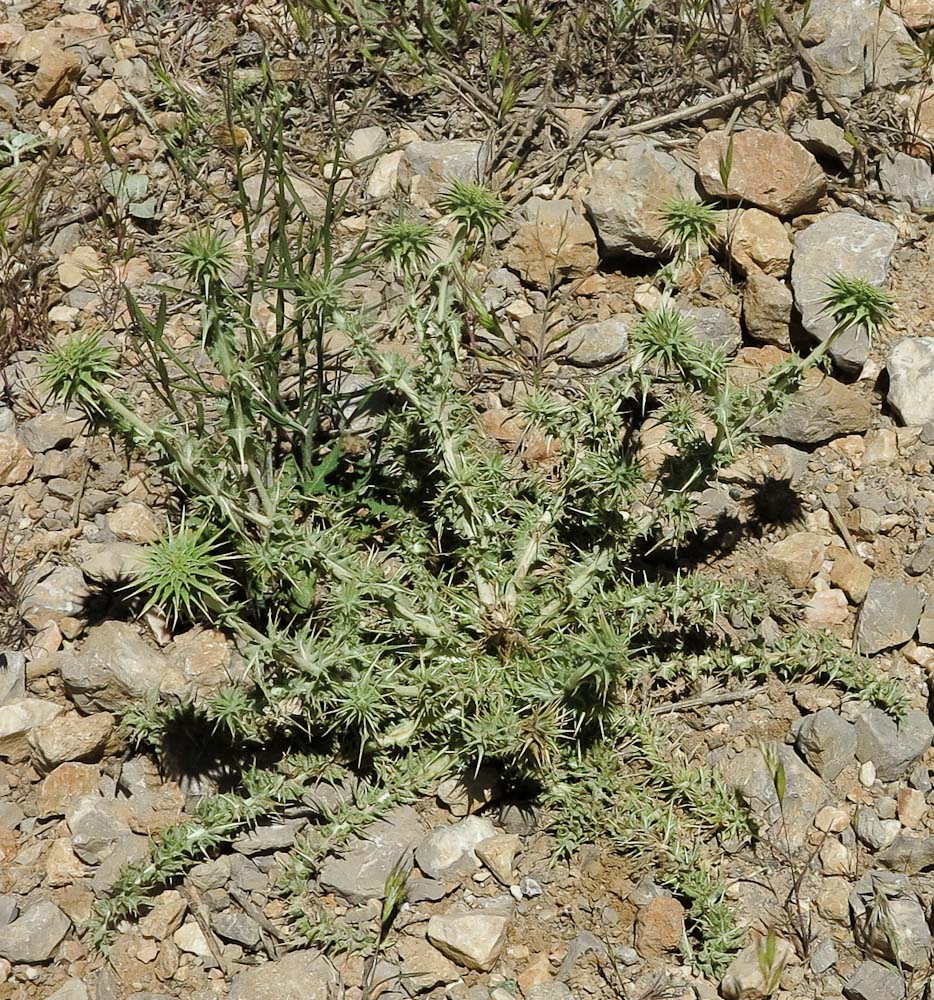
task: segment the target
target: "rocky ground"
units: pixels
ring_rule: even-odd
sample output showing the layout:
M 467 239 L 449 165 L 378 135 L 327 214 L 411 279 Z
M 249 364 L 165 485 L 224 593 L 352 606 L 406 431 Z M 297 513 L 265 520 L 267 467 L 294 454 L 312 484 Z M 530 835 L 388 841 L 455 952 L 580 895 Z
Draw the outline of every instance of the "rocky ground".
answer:
M 275 884 L 289 849 L 330 798 L 351 793 L 328 785 L 275 824 L 260 826 L 159 895 L 143 920 L 122 926 L 106 963 L 85 930 L 95 901 L 158 834 L 219 785 L 217 773 L 174 777 L 119 737 L 119 714 L 148 691 L 215 690 L 243 668 L 229 640 L 207 629 L 171 635 L 155 616 L 134 621 L 114 594 L 146 544 L 166 529 L 169 493 L 152 470 L 44 399 L 34 350 L 16 349 L 1 373 L 0 499 L 8 518 L 4 552 L 7 616 L 0 690 L 0 998 L 360 998 L 368 975 L 375 995 L 490 1000 L 602 997 L 892 1000 L 930 996 L 934 833 L 929 676 L 934 656 L 934 332 L 927 210 L 934 203 L 932 82 L 917 34 L 934 24 L 934 3 L 814 2 L 801 42 L 832 83 L 817 102 L 806 97 L 799 69 L 785 95 L 710 109 L 642 136 L 615 133 L 609 118 L 559 174 L 535 186 L 500 233 L 484 291 L 522 363 L 485 374 L 480 420 L 493 439 L 536 457 L 512 409 L 526 363 L 537 362 L 555 379 L 576 380 L 626 361 L 627 330 L 661 295 L 653 275 L 666 248 L 657 206 L 674 195 L 728 200 L 719 246 L 678 276 L 678 302 L 702 336 L 734 355 L 736 380 L 750 382 L 802 343 L 827 338 L 833 325 L 820 310 L 826 275 L 839 270 L 893 289 L 899 318 L 878 342 L 847 334 L 833 346 L 834 374 L 812 371 L 792 406 L 761 426 L 765 443 L 704 492 L 705 543 L 696 555 L 699 572 L 760 583 L 797 619 L 872 657 L 880 672 L 901 682 L 911 708 L 899 722 L 830 688 L 774 684 L 665 705 L 686 756 L 717 768 L 746 798 L 762 829 L 754 848 L 724 851 L 731 900 L 753 933 L 722 981 L 704 979 L 686 951 L 685 908 L 638 865 L 598 845 L 557 867 L 534 805 L 504 799 L 495 771 L 444 785 L 435 799 L 399 809 L 352 841 L 319 875 L 320 918 L 336 942 L 363 938 L 377 927 L 384 884 L 399 854 L 412 853 L 408 900 L 374 966 L 359 955 L 331 958 L 297 940 Z M 236 213 L 221 214 L 210 192 L 231 184 L 231 160 L 222 143 L 206 152 L 204 202 L 184 194 L 165 146 L 181 112 L 164 108 L 155 67 L 169 48 L 188 69 L 228 53 L 245 73 L 263 48 L 286 44 L 270 28 L 276 10 L 248 3 L 207 18 L 186 10 L 148 18 L 100 0 L 13 0 L 0 16 L 0 162 L 42 193 L 31 256 L 8 256 L 3 302 L 16 348 L 28 347 L 25 327 L 55 337 L 92 324 L 125 346 L 129 321 L 120 288 L 149 300 L 170 276 L 174 236 L 206 217 L 238 241 Z M 349 208 L 339 225 L 349 239 L 404 200 L 423 212 L 450 176 L 473 177 L 491 154 L 481 119 L 461 112 L 445 118 L 361 120 L 343 150 Z M 307 205 L 322 206 L 322 176 L 310 157 L 293 175 Z M 568 132 L 585 128 L 592 108 L 583 97 L 559 109 Z M 779 803 L 764 746 L 782 762 L 787 786 Z M 847 128 L 877 129 L 869 164 Z M 663 445 L 644 436 L 645 463 L 659 462 Z M 383 290 L 361 284 L 375 303 Z

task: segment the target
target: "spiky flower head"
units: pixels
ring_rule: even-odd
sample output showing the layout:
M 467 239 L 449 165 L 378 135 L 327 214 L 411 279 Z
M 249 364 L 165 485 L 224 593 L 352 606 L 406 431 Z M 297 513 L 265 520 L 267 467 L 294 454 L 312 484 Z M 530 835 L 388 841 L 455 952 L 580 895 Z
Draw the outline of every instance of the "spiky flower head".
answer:
M 458 239 L 465 240 L 485 241 L 489 240 L 495 227 L 506 221 L 508 214 L 505 204 L 497 193 L 482 185 L 454 178 L 447 189 L 441 194 L 438 200 L 437 207 L 455 223 Z
M 683 260 L 701 256 L 713 243 L 716 237 L 719 214 L 708 204 L 691 199 L 679 198 L 672 198 L 661 207 L 660 212 L 664 225 L 663 233 L 668 251 L 677 259 Z
M 218 553 L 218 536 L 206 537 L 203 528 L 190 526 L 184 519 L 177 529 L 168 528 L 164 536 L 149 546 L 137 574 L 133 593 L 147 595 L 145 608 L 160 608 L 173 624 L 180 619 L 193 622 L 198 616 L 210 618 L 225 608 L 224 594 L 228 585 L 228 577 L 223 569 L 227 558 Z
M 221 282 L 234 263 L 230 244 L 219 232 L 201 228 L 192 233 L 182 244 L 177 257 L 177 263 L 186 273 L 190 280 L 200 288 L 205 289 Z
M 894 318 L 895 304 L 891 294 L 862 277 L 852 277 L 838 272 L 830 276 L 826 281 L 828 292 L 822 300 L 824 314 L 832 316 L 837 331 L 853 328 L 867 333 L 871 339 Z
M 100 413 L 98 398 L 100 387 L 115 375 L 112 348 L 102 343 L 99 333 L 88 333 L 64 341 L 47 353 L 42 361 L 41 383 L 66 406 L 76 403 L 89 413 Z
M 378 257 L 391 265 L 397 274 L 412 275 L 429 263 L 432 255 L 432 242 L 435 236 L 434 228 L 428 223 L 401 217 L 398 220 L 383 227 L 376 235 L 375 250 Z

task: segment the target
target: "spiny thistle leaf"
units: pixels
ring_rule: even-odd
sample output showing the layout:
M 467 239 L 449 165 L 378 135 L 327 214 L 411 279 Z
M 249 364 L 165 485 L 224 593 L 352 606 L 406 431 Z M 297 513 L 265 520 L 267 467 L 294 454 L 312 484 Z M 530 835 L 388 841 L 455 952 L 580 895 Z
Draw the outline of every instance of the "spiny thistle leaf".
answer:
M 664 225 L 663 233 L 668 251 L 678 260 L 690 259 L 701 256 L 715 242 L 719 213 L 708 204 L 690 199 L 673 198 L 662 205 L 660 212 Z

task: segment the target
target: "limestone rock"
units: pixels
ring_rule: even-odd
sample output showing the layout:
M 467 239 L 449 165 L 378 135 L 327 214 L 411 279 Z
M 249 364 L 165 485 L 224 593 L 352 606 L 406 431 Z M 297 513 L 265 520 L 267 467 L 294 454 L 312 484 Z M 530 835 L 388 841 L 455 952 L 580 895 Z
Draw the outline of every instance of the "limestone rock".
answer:
M 629 331 L 638 320 L 635 316 L 620 316 L 592 323 L 583 324 L 574 328 L 568 335 L 565 353 L 567 361 L 575 365 L 586 367 L 593 367 L 609 364 L 620 359 L 627 352 L 629 341 Z
M 822 563 L 826 544 L 822 536 L 809 532 L 795 532 L 771 546 L 766 556 L 766 566 L 769 572 L 776 573 L 782 577 L 794 588 L 803 589 L 820 568 Z
M 50 48 L 45 51 L 39 60 L 37 71 L 33 81 L 33 95 L 40 107 L 47 107 L 68 93 L 81 74 L 82 64 L 80 56 L 72 51 L 55 48 Z
M 114 716 L 105 712 L 84 716 L 70 712 L 58 717 L 47 725 L 39 727 L 31 731 L 28 738 L 33 750 L 34 761 L 42 771 L 49 771 L 63 763 L 71 761 L 93 761 L 99 759 L 113 731 L 115 723 Z
M 19 918 L 4 928 L 0 936 L 0 957 L 15 963 L 37 963 L 49 960 L 70 929 L 71 922 L 58 906 L 47 900 L 39 900 L 23 912 Z
M 733 960 L 720 984 L 720 992 L 724 1000 L 764 1000 L 772 995 L 778 988 L 783 971 L 788 962 L 794 959 L 794 949 L 791 943 L 783 938 L 758 938 L 741 950 Z
M 30 750 L 27 738 L 28 733 L 35 728 L 49 723 L 63 711 L 61 706 L 35 698 L 27 698 L 0 706 L 0 759 L 6 758 L 15 764 L 28 758 Z
M 743 292 L 743 320 L 746 331 L 751 339 L 763 343 L 776 345 L 787 350 L 791 349 L 790 326 L 792 317 L 793 295 L 784 282 L 755 268 L 748 270 Z
M 476 869 L 481 864 L 473 848 L 481 842 L 496 836 L 495 826 L 487 819 L 475 816 L 470 816 L 457 823 L 435 829 L 416 849 L 415 860 L 424 874 L 432 878 L 442 878 Z
M 505 947 L 508 924 L 508 918 L 499 914 L 480 912 L 433 915 L 428 922 L 428 939 L 442 954 L 461 965 L 479 971 L 489 971 L 494 965 Z
M 908 710 L 898 722 L 879 708 L 865 707 L 855 721 L 857 733 L 857 758 L 861 763 L 871 761 L 880 780 L 887 781 L 898 780 L 908 774 L 912 766 L 929 748 L 934 737 L 934 728 L 926 713 L 916 710 Z
M 424 838 L 424 830 L 416 812 L 409 806 L 402 806 L 391 811 L 384 819 L 371 824 L 360 831 L 360 836 L 351 839 L 339 856 L 328 858 L 323 865 L 320 876 L 320 884 L 325 891 L 333 892 L 354 904 L 362 904 L 371 899 L 383 899 L 386 881 L 394 866 L 403 858 L 411 859 L 413 850 Z
M 555 287 L 563 281 L 586 276 L 596 268 L 598 261 L 596 238 L 590 224 L 569 199 L 544 200 L 532 197 L 525 205 L 524 216 L 506 252 L 506 264 L 520 274 L 526 282 L 545 288 Z
M 669 154 L 655 148 L 649 140 L 639 139 L 624 146 L 615 159 L 599 165 L 591 178 L 584 203 L 598 235 L 601 256 L 609 258 L 625 255 L 657 257 L 666 251 L 665 225 L 660 209 L 673 198 L 696 199 L 694 176 L 688 168 Z
M 827 708 L 803 718 L 797 728 L 796 747 L 798 751 L 817 774 L 826 781 L 834 780 L 846 767 L 855 764 L 857 737 L 855 726 L 843 719 L 831 709 Z
M 339 989 L 341 978 L 333 963 L 326 957 L 314 949 L 290 952 L 277 961 L 265 963 L 236 974 L 231 981 L 230 1000 L 329 1000 Z
M 868 655 L 908 642 L 914 636 L 922 614 L 923 600 L 921 593 L 915 588 L 903 583 L 874 578 L 868 588 L 859 616 L 856 635 L 860 651 Z
M 25 482 L 33 466 L 33 458 L 29 450 L 12 435 L 5 433 L 0 433 L 0 486 L 12 486 Z
M 109 621 L 91 630 L 80 651 L 63 659 L 61 669 L 66 692 L 80 710 L 89 713 L 97 710 L 114 711 L 154 690 L 158 690 L 172 680 L 166 658 L 147 644 L 133 627 L 123 622 Z M 181 678 L 176 675 L 175 684 L 181 688 Z
M 887 361 L 887 369 L 889 377 L 888 402 L 904 425 L 924 425 L 934 420 L 934 337 L 905 337 L 890 351 Z
M 827 178 L 813 156 L 799 143 L 782 133 L 753 128 L 729 135 L 722 131 L 707 133 L 698 145 L 698 174 L 701 184 L 708 195 L 740 200 L 777 215 L 794 215 L 813 209 L 826 189 Z M 732 142 L 732 164 L 725 187 L 721 176 L 721 162 L 725 162 Z
M 801 386 L 783 409 L 761 420 L 756 426 L 756 431 L 764 436 L 777 438 L 797 444 L 818 444 L 839 436 L 863 433 L 869 428 L 873 415 L 872 404 L 852 388 L 812 368 L 804 376 Z M 739 385 L 746 385 L 763 377 L 775 366 L 787 358 L 785 353 L 774 347 L 745 348 L 738 353 L 736 364 L 732 367 L 733 378 Z
M 777 278 L 783 277 L 788 271 L 792 254 L 792 244 L 781 221 L 772 214 L 753 208 L 739 212 L 734 222 L 728 228 L 727 249 L 732 260 L 745 274 L 757 270 Z
M 894 226 L 868 218 L 848 209 L 837 212 L 822 216 L 796 236 L 791 278 L 795 301 L 805 330 L 821 342 L 830 337 L 835 328 L 834 320 L 826 312 L 827 279 L 837 273 L 862 278 L 879 287 L 885 284 L 897 237 Z M 829 351 L 835 362 L 844 371 L 854 373 L 860 370 L 868 357 L 869 339 L 865 331 L 851 327 L 838 336 Z

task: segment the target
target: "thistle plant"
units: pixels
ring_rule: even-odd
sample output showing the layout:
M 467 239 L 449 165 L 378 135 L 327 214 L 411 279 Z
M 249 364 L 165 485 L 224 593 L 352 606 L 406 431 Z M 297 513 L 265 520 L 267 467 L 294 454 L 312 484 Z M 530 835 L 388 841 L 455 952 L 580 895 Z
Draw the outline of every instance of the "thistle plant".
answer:
M 826 279 L 828 292 L 823 299 L 824 313 L 832 318 L 835 324 L 833 334 L 817 349 L 826 352 L 832 343 L 842 332 L 851 329 L 866 335 L 871 343 L 881 329 L 889 325 L 894 317 L 895 305 L 892 295 L 884 289 L 861 277 L 853 277 L 837 272 Z
M 136 587 L 171 619 L 225 625 L 251 667 L 252 681 L 177 708 L 241 768 L 239 788 L 157 842 L 150 858 L 127 870 L 98 914 L 99 936 L 145 906 L 145 894 L 292 797 L 338 763 L 369 779 L 352 801 L 323 815 L 298 848 L 281 886 L 301 911 L 309 879 L 350 834 L 398 802 L 410 801 L 447 772 L 491 760 L 511 779 L 540 786 L 561 853 L 606 834 L 623 850 L 647 850 L 677 890 L 690 899 L 697 954 L 709 970 L 720 969 L 739 940 L 703 846 L 716 838 L 749 834 L 737 805 L 714 778 L 663 751 L 667 737 L 632 704 L 668 697 L 674 684 L 708 678 L 832 675 L 844 683 L 873 683 L 866 671 L 844 669 L 831 654 L 779 654 L 754 638 L 726 651 L 720 623 L 727 607 L 756 622 L 768 605 L 746 587 L 685 576 L 667 584 L 647 578 L 637 559 L 691 537 L 696 493 L 743 444 L 758 400 L 731 387 L 725 357 L 698 340 L 683 316 L 667 303 L 633 331 L 630 368 L 562 394 L 539 386 L 526 397 L 517 416 L 552 445 L 548 463 L 534 463 L 497 446 L 483 431 L 465 377 L 471 370 L 469 323 L 487 321 L 468 273 L 471 258 L 506 213 L 496 194 L 458 181 L 438 201 L 456 228 L 446 250 L 439 230 L 404 217 L 350 249 L 334 245 L 332 225 L 311 229 L 282 184 L 274 187 L 277 238 L 259 263 L 247 256 L 243 291 L 227 283 L 228 251 L 213 236 L 192 238 L 179 257 L 191 282 L 149 311 L 130 299 L 138 365 L 162 411 L 154 425 L 114 388 L 116 361 L 91 337 L 56 347 L 44 364 L 48 386 L 154 455 L 181 495 L 185 519 L 153 547 Z M 351 341 L 353 373 L 369 392 L 372 420 L 365 431 L 348 436 L 341 368 L 325 349 L 325 334 L 337 328 Z M 375 316 L 344 292 L 354 275 L 374 266 L 388 279 L 404 274 L 406 293 Z M 661 420 L 675 452 L 657 474 L 645 468 L 638 438 L 649 415 Z M 127 722 L 139 740 L 159 748 L 173 719 L 163 704 L 135 708 Z M 190 348 L 178 348 L 165 333 L 169 315 L 183 310 L 199 315 L 204 338 Z M 269 769 L 270 749 L 296 743 L 323 748 L 298 774 L 294 755 Z M 272 328 L 255 324 L 251 304 L 258 294 L 273 302 Z M 307 935 L 339 944 L 334 929 L 314 920 L 301 925 Z M 417 347 L 410 357 L 383 348 L 382 335 Z M 387 895 L 379 945 L 402 890 Z

